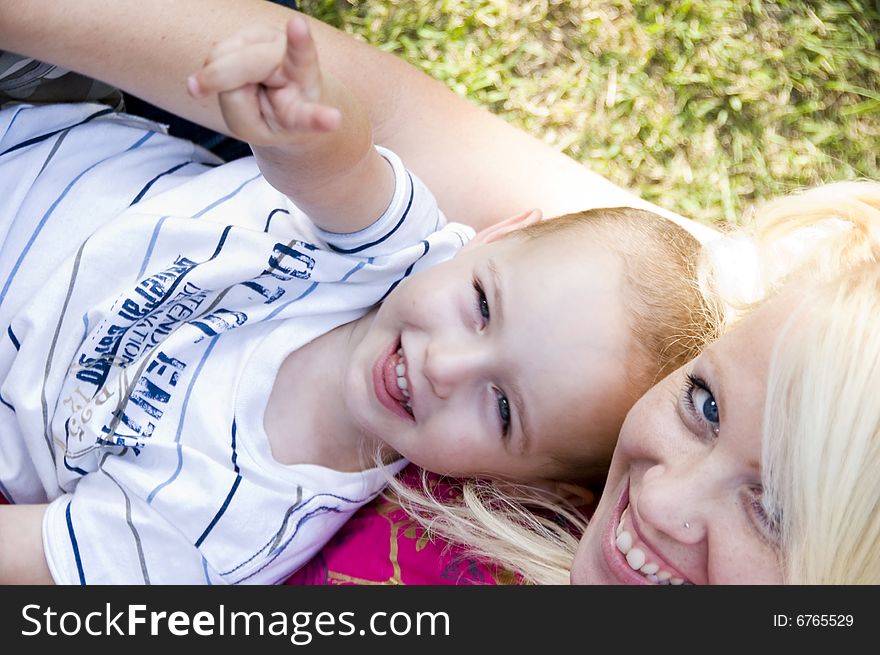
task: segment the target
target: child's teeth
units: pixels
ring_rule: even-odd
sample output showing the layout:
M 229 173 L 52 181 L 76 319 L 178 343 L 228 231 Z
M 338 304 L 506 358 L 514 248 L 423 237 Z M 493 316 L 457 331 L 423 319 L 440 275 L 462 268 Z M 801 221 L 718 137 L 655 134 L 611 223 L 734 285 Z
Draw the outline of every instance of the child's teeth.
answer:
M 632 537 L 629 532 L 623 531 L 618 536 L 616 541 L 618 549 L 625 555 L 631 550 L 632 546 Z
M 399 350 L 398 353 L 401 358 L 395 369 L 397 377 L 397 385 L 403 392 L 405 397 L 409 398 L 410 395 L 408 391 L 408 383 L 406 377 L 406 366 L 403 359 L 402 350 Z

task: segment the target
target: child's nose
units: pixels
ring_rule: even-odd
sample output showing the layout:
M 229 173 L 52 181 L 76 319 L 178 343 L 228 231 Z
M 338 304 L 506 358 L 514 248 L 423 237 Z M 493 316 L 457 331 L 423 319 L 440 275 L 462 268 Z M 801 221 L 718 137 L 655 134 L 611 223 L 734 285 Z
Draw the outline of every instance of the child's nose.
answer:
M 442 342 L 434 340 L 425 351 L 424 374 L 436 396 L 447 399 L 458 386 L 474 380 L 485 366 L 485 356 L 484 349 L 477 344 L 470 344 L 466 340 L 446 341 Z

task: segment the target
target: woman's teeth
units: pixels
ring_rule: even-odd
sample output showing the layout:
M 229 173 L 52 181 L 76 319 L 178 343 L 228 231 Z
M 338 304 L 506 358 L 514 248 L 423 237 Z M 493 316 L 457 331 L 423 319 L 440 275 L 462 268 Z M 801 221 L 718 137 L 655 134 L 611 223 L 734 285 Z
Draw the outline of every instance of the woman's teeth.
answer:
M 633 546 L 633 537 L 631 533 L 623 528 L 623 522 L 629 507 L 622 514 L 617 529 L 616 545 L 618 549 L 625 557 L 630 568 L 641 573 L 646 579 L 655 584 L 680 585 L 685 583 L 684 579 L 672 576 L 669 572 L 660 569 L 660 565 L 656 563 L 647 561 L 645 552 L 641 549 Z
M 397 377 L 397 384 L 402 393 L 407 400 L 403 405 L 406 410 L 412 415 L 412 409 L 410 397 L 410 393 L 408 389 L 408 383 L 406 377 L 406 366 L 402 347 L 397 352 L 399 359 L 399 361 L 395 369 Z

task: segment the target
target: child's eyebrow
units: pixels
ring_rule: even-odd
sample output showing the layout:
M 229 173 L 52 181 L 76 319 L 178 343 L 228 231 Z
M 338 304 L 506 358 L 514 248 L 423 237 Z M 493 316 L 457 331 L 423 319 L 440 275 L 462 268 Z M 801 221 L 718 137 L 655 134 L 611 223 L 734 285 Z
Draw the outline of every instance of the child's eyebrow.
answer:
M 523 400 L 523 396 L 518 385 L 512 379 L 508 384 L 510 392 L 513 397 L 515 412 L 520 428 L 522 438 L 517 450 L 524 453 L 529 451 L 531 442 L 529 426 L 526 409 L 526 404 Z M 490 257 L 486 263 L 492 279 L 491 290 L 493 301 L 493 318 L 498 328 L 503 328 L 504 324 L 503 284 L 499 270 L 495 263 L 494 259 Z
M 487 266 L 492 278 L 492 289 L 494 310 L 497 315 L 496 320 L 503 324 L 504 320 L 504 312 L 503 287 L 500 274 L 493 258 L 489 257 Z
M 531 445 L 531 439 L 528 421 L 526 411 L 526 404 L 523 400 L 519 387 L 514 382 L 510 382 L 510 392 L 514 399 L 515 414 L 520 425 L 520 430 L 522 437 L 516 449 L 521 453 L 529 453 Z

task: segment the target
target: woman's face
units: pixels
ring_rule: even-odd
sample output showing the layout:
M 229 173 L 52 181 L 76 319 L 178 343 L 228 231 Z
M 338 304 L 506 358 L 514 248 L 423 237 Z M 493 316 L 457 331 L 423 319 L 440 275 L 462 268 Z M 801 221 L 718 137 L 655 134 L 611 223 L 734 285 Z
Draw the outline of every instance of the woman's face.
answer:
M 573 584 L 782 584 L 775 528 L 761 506 L 761 437 L 767 374 L 773 343 L 792 304 L 782 297 L 767 303 L 697 358 L 651 389 L 630 411 L 623 426 L 600 503 L 577 551 L 571 577 Z

